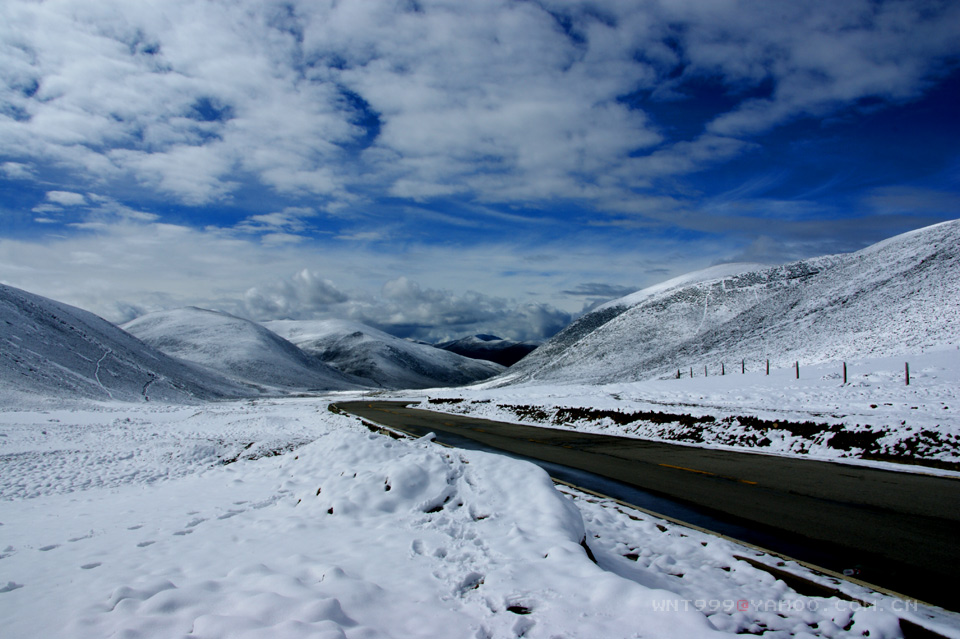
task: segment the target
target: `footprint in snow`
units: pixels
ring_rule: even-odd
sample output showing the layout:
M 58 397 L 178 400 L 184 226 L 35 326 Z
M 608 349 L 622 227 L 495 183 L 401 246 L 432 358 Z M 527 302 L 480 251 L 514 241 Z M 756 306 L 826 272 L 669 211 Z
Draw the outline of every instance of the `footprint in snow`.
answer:
M 88 570 L 96 568 L 102 565 L 101 562 L 93 562 L 95 563 L 90 563 L 82 565 L 80 568 L 84 570 Z
M 6 585 L 0 588 L 0 593 L 4 593 L 12 591 L 24 587 L 24 585 L 11 581 L 9 581 Z
M 139 524 L 129 527 L 128 526 L 128 530 L 132 530 L 131 531 L 140 529 L 144 526 L 140 524 Z
M 173 535 L 176 536 L 184 536 L 192 533 L 194 529 L 186 529 L 188 530 L 183 530 L 174 532 Z
M 207 520 L 205 518 L 195 518 L 185 525 L 185 528 L 192 528 Z
M 59 547 L 59 544 L 54 544 L 45 546 L 39 548 L 40 551 L 45 552 L 55 549 Z
M 151 540 L 147 540 L 149 541 L 144 541 L 137 544 L 137 547 L 143 548 L 152 545 L 157 542 Z

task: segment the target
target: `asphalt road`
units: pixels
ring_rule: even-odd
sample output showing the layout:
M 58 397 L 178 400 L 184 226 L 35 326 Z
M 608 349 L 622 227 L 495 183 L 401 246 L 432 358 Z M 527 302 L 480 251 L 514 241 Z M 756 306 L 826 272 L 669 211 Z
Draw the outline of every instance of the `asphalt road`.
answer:
M 381 425 L 420 435 L 433 431 L 439 440 L 456 445 L 474 441 L 480 446 L 587 472 L 668 500 L 701 517 L 699 525 L 838 571 L 858 566 L 865 581 L 956 611 L 960 606 L 954 589 L 938 584 L 956 584 L 955 568 L 960 565 L 960 479 L 758 454 L 732 452 L 505 423 L 411 409 L 399 402 L 352 402 L 338 405 L 341 409 Z M 580 485 L 609 494 L 604 486 L 590 486 L 588 478 Z

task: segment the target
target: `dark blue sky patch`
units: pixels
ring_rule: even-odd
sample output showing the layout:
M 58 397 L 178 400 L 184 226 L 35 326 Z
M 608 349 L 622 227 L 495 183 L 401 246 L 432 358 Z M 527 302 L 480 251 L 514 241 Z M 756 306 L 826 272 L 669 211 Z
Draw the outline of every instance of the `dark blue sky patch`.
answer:
M 658 96 L 655 89 L 645 89 L 619 97 L 618 101 L 632 109 L 644 110 L 672 141 L 694 140 L 704 133 L 706 125 L 722 114 L 732 111 L 746 100 L 768 98 L 774 91 L 774 82 L 769 79 L 754 87 L 731 87 L 717 77 L 694 76 L 681 80 L 672 86 L 669 99 Z
M 31 80 L 22 85 L 19 89 L 22 96 L 26 98 L 33 98 L 40 89 L 40 85 L 39 81 L 35 79 L 31 79 Z
M 234 110 L 230 105 L 224 104 L 216 98 L 205 96 L 196 100 L 191 107 L 190 114 L 191 118 L 203 122 L 224 122 L 228 121 L 234 117 Z
M 363 134 L 354 140 L 352 146 L 360 150 L 367 148 L 372 145 L 380 133 L 382 125 L 380 116 L 362 96 L 344 87 L 340 87 L 339 92 L 348 110 L 353 113 L 352 122 L 363 129 Z

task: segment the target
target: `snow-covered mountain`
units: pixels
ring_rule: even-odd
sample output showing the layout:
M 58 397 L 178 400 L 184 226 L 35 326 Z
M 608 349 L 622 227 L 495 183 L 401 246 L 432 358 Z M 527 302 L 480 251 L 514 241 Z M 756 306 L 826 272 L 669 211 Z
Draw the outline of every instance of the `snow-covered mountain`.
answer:
M 155 400 L 171 402 L 206 400 L 250 395 L 251 391 L 210 371 L 173 358 L 149 346 L 116 326 L 89 312 L 11 287 L 0 285 L 0 404 L 13 405 L 45 398 L 138 401 Z
M 234 380 L 266 389 L 301 390 L 308 391 L 358 388 L 363 385 L 361 381 L 351 378 L 314 357 L 309 356 L 287 340 L 258 324 L 226 313 L 190 307 L 148 314 L 124 324 L 122 328 L 153 347 L 169 355 L 208 367 Z
M 504 368 L 496 363 L 471 359 L 427 345 L 400 339 L 373 328 L 348 320 L 318 320 L 312 321 L 278 320 L 263 323 L 265 327 L 291 341 L 301 349 L 345 373 L 367 380 L 383 388 L 423 388 L 462 385 L 489 378 L 502 372 Z
M 511 366 L 537 348 L 537 344 L 529 342 L 519 342 L 485 334 L 479 334 L 452 341 L 442 342 L 434 346 L 469 358 L 495 362 L 507 367 Z
M 801 365 L 848 358 L 891 356 L 960 343 L 960 219 L 900 235 L 855 253 L 814 258 L 774 267 L 758 268 L 754 265 L 725 265 L 690 274 L 616 300 L 586 314 L 510 369 L 503 382 L 553 381 L 595 383 L 642 380 L 705 367 L 718 373 L 722 363 L 739 367 L 741 360 L 756 368 L 768 359 L 772 367 L 787 367 L 798 361 Z

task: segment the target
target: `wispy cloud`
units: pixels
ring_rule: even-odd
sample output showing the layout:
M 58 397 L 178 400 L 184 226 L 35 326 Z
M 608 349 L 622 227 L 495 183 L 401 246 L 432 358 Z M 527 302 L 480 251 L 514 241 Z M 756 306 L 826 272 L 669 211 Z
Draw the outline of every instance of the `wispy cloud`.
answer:
M 46 199 L 51 202 L 64 206 L 79 206 L 87 203 L 84 194 L 64 191 L 49 191 L 46 195 Z

